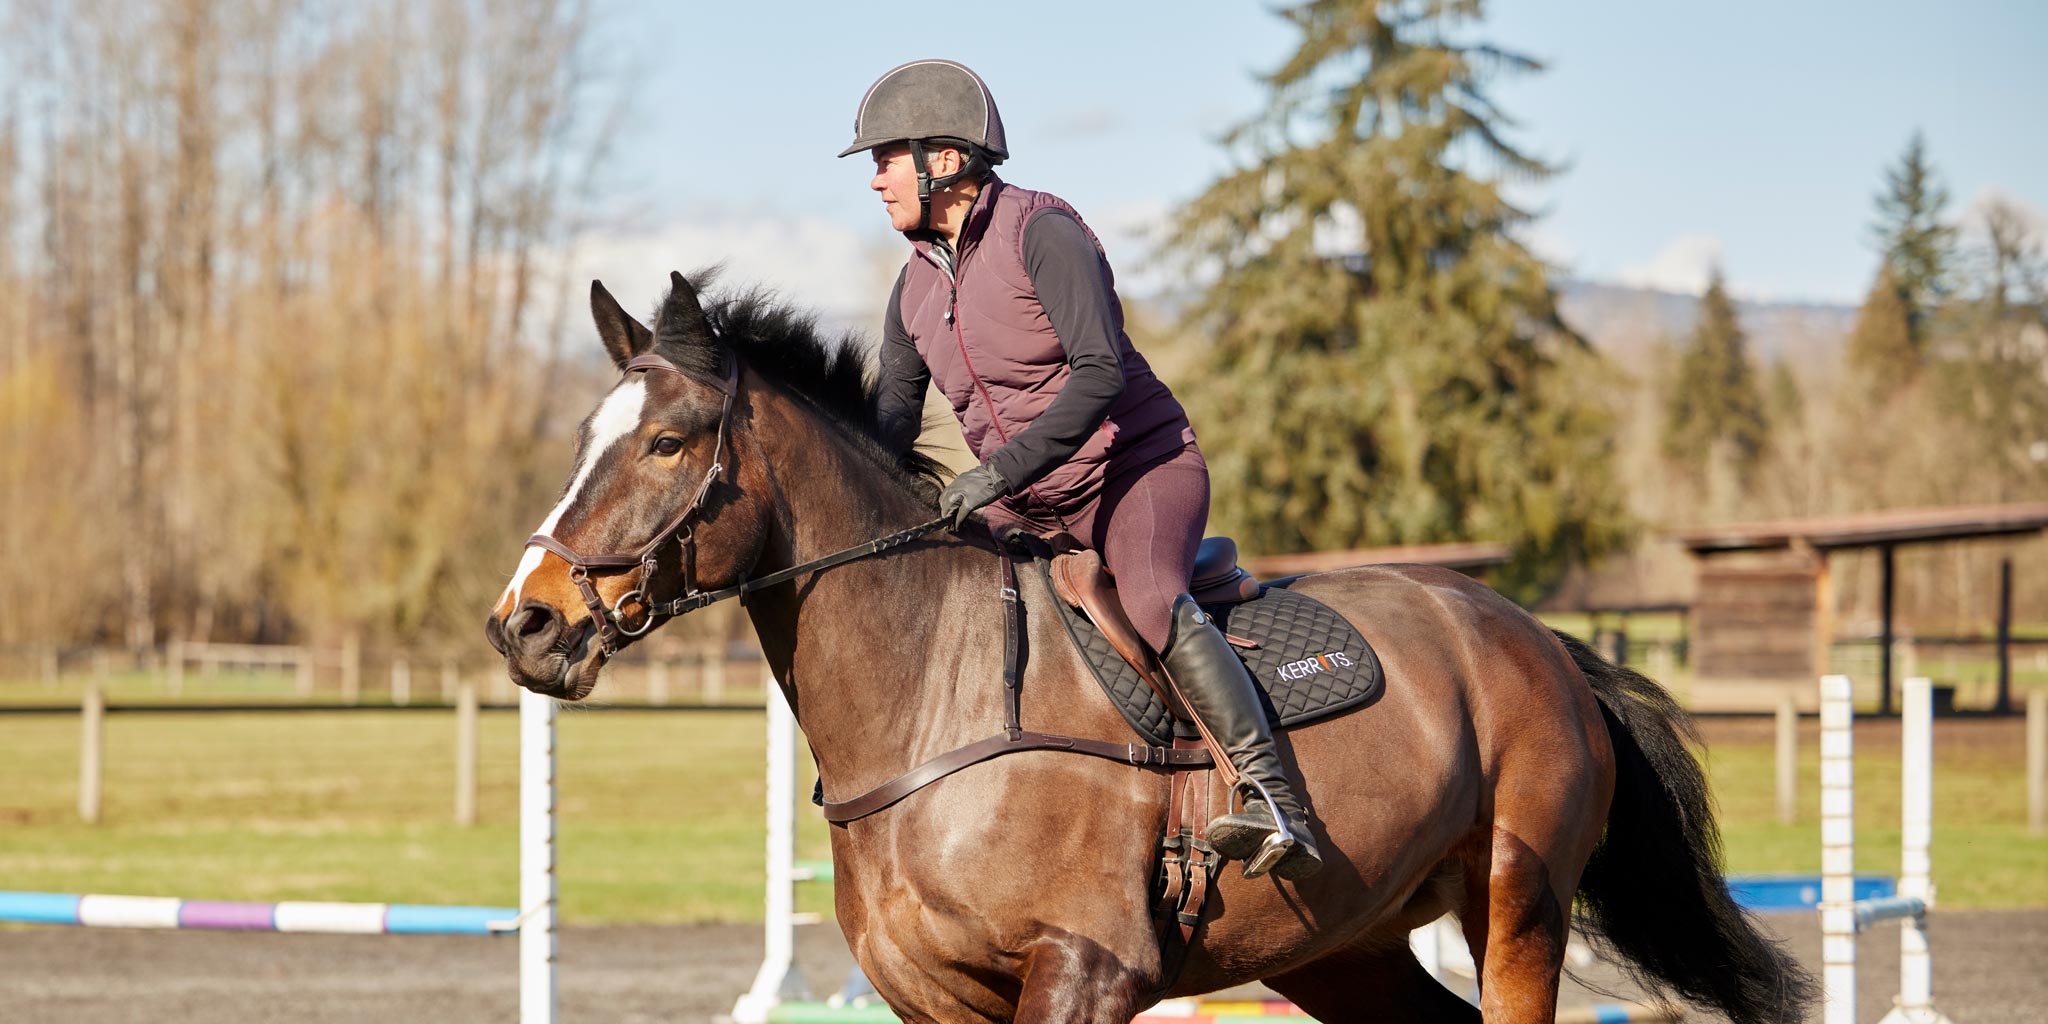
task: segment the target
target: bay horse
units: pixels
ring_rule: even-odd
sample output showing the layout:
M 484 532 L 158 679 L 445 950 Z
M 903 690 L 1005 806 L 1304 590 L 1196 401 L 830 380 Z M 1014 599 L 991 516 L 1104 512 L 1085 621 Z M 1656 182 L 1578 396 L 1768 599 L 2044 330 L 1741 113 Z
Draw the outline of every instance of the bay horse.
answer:
M 860 967 L 903 1021 L 1123 1022 L 1158 999 L 1262 981 L 1324 1022 L 1482 1020 L 1490 1024 L 1553 1021 L 1570 922 L 1649 985 L 1745 1024 L 1800 1020 L 1812 980 L 1731 901 L 1719 865 L 1719 837 L 1688 719 L 1664 691 L 1459 573 L 1422 565 L 1377 565 L 1306 576 L 1288 585 L 1345 615 L 1380 654 L 1386 686 L 1378 702 L 1280 734 L 1278 748 L 1306 800 L 1327 866 L 1301 883 L 1223 872 L 1207 904 L 1200 932 L 1172 971 L 1148 913 L 1150 878 L 1167 809 L 1166 772 L 1049 750 L 994 759 L 943 778 L 880 812 L 832 829 L 836 914 Z M 607 658 L 656 623 L 658 596 L 771 579 L 744 602 L 764 653 L 813 750 L 826 796 L 842 801 L 999 729 L 1004 713 L 1000 563 L 987 547 L 936 532 L 882 554 L 812 571 L 803 562 L 932 520 L 940 470 L 930 458 L 881 443 L 862 351 L 820 335 L 807 316 L 751 293 L 706 303 L 690 280 L 677 275 L 649 330 L 593 281 L 592 316 L 622 378 L 579 429 L 576 469 L 488 619 L 486 633 L 520 686 L 569 701 L 589 695 Z M 1030 729 L 1112 741 L 1130 730 L 1097 688 L 1040 587 L 1025 586 L 1023 724 Z M 1478 966 L 1481 997 L 1476 1009 L 1430 978 L 1411 952 L 1407 933 L 1449 911 L 1457 916 Z

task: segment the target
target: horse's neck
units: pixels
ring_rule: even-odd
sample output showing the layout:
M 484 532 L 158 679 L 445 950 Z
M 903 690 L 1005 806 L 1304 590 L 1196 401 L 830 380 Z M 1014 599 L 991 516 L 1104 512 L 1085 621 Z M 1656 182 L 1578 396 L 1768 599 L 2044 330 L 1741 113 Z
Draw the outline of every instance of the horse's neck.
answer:
M 835 800 L 885 781 L 914 763 L 995 731 L 1001 725 L 1001 652 L 997 557 L 941 534 L 888 553 L 839 565 L 749 602 L 749 609 L 765 654 L 792 701 Z M 928 519 L 933 512 L 801 409 L 782 409 L 754 435 L 773 438 L 774 451 L 763 453 L 779 496 L 762 572 L 771 571 L 847 548 Z

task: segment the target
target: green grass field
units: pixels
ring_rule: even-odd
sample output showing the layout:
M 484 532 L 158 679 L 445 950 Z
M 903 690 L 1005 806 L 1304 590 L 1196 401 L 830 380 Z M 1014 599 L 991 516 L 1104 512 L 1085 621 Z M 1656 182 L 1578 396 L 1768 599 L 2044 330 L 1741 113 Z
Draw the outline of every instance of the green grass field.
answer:
M 281 714 L 124 712 L 109 716 L 103 821 L 88 827 L 76 819 L 79 719 L 70 715 L 0 716 L 0 888 L 255 900 L 316 899 L 509 905 L 516 902 L 517 717 L 508 711 L 483 714 L 478 826 L 452 825 L 454 716 L 448 712 L 340 711 Z M 758 920 L 764 855 L 763 717 L 755 712 L 641 713 L 566 710 L 559 718 L 559 881 L 564 919 L 572 923 Z M 1936 876 L 1943 904 L 1958 907 L 2048 906 L 2048 839 L 2025 834 L 2019 721 L 1942 722 L 1938 732 Z M 1769 724 L 1749 721 L 1709 722 L 1710 764 L 1726 828 L 1730 868 L 1741 872 L 1818 870 L 1813 728 L 1803 743 L 1806 806 L 1800 826 L 1774 824 Z M 1897 873 L 1897 725 L 1872 722 L 1858 731 L 1859 868 Z M 810 812 L 800 813 L 799 857 L 826 857 L 825 826 Z M 827 910 L 827 894 L 810 890 L 799 899 L 804 909 Z

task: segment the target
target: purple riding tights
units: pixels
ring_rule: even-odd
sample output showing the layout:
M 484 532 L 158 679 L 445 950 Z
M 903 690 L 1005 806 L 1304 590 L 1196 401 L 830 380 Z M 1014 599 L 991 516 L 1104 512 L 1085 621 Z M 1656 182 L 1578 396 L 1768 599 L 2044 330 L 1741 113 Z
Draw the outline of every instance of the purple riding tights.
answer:
M 1135 628 L 1155 651 L 1163 650 L 1170 634 L 1172 602 L 1188 590 L 1193 564 L 1206 525 L 1210 496 L 1207 465 L 1196 446 L 1189 445 L 1170 456 L 1121 472 L 1113 465 L 1101 494 L 1077 514 L 1065 517 L 1065 528 L 1088 547 L 1100 553 L 1116 582 L 1120 598 Z M 1060 524 L 1018 515 L 1001 501 L 984 512 L 993 526 L 1009 524 L 1040 533 L 1056 531 Z

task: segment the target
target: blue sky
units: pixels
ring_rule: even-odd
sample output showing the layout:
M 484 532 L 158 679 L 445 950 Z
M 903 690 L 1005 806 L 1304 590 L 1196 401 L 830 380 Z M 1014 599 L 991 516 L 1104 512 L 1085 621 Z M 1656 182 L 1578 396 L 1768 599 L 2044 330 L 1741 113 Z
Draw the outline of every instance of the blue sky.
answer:
M 1121 278 L 1142 288 L 1162 282 L 1163 268 L 1147 261 L 1146 231 L 1228 165 L 1216 136 L 1263 105 L 1256 72 L 1274 67 L 1293 47 L 1295 32 L 1262 3 L 1025 3 L 1006 7 L 812 4 L 661 4 L 615 0 L 603 66 L 637 81 L 607 169 L 606 216 L 581 253 L 583 268 L 608 280 L 631 307 L 652 299 L 669 269 L 725 260 L 734 278 L 769 282 L 839 318 L 859 322 L 877 310 L 901 257 L 859 158 L 836 160 L 861 93 L 878 74 L 903 60 L 944 55 L 974 66 L 994 89 L 1012 141 L 1006 179 L 1067 197 L 1105 238 Z M 1955 215 L 1992 193 L 2018 200 L 2039 216 L 2048 205 L 2048 135 L 2037 124 L 2048 90 L 2048 4 L 2018 2 L 1691 4 L 1496 1 L 1477 36 L 1547 61 L 1548 71 L 1498 82 L 1493 95 L 1520 123 L 1513 136 L 1527 150 L 1568 164 L 1564 174 L 1523 197 L 1545 212 L 1529 241 L 1576 276 L 1690 289 L 1717 259 L 1739 295 L 1857 302 L 1876 261 L 1866 231 L 1881 173 L 1918 127 L 1951 191 Z

